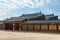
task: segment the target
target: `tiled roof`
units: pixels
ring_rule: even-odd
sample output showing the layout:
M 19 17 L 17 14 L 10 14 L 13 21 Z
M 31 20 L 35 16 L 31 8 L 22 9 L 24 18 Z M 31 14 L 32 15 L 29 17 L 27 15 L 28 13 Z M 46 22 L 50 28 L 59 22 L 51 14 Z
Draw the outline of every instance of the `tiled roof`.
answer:
M 40 13 L 28 14 L 24 14 L 21 16 L 19 17 L 24 17 L 28 19 L 35 18 L 43 15 L 41 12 Z
M 34 20 L 38 18 L 39 21 L 35 20 L 37 21 L 32 21 L 34 24 L 34 22 L 38 23 L 45 22 L 50 22 L 51 21 L 49 18 L 53 19 L 54 17 L 58 17 L 53 15 L 55 14 L 45 15 L 40 12 L 39 13 L 27 14 L 25 14 L 19 17 L 14 17 L 3 20 L 6 21 L 23 21 L 25 19 L 29 20 L 32 19 Z M 28 24 L 30 22 L 31 24 L 31 21 L 27 21 Z M 46 20 L 50 20 L 50 21 L 46 21 Z M 42 21 L 42 19 L 43 19 L 43 20 Z M 54 18 L 54 20 L 55 20 L 55 19 Z
M 21 21 L 25 19 L 24 17 L 14 17 L 10 18 L 3 21 Z
M 27 24 L 36 23 L 34 24 L 38 23 L 36 24 L 41 23 L 60 23 L 60 20 L 33 20 L 29 21 L 22 22 L 24 23 Z
M 58 20 L 58 16 L 54 16 L 54 14 L 49 14 L 51 15 L 45 15 L 46 20 L 49 20 L 51 18 L 57 17 Z
M 5 21 L 23 21 L 25 19 L 29 19 L 38 17 L 43 15 L 41 12 L 39 13 L 29 14 L 25 14 L 19 17 L 14 17 L 3 20 Z
M 44 15 L 40 12 L 36 13 L 28 14 L 24 14 L 21 16 L 33 16 L 40 15 Z

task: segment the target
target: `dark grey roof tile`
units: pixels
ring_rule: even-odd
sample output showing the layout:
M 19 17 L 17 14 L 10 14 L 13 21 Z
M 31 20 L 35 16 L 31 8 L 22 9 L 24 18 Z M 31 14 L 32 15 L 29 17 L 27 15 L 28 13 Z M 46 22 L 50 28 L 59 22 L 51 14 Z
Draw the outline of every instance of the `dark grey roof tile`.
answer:
M 22 17 L 12 17 L 12 18 L 4 20 L 5 21 L 22 21 L 26 18 Z
M 31 21 L 28 21 L 22 22 L 27 24 L 36 23 L 34 24 L 39 23 L 60 23 L 60 20 L 35 20 Z

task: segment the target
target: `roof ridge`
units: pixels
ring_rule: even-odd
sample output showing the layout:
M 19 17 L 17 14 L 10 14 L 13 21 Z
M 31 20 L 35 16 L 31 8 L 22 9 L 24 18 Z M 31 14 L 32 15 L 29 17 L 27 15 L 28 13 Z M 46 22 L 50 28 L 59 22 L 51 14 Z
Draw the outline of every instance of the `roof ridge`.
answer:
M 40 14 L 43 15 L 42 12 L 38 12 L 36 13 L 28 14 L 24 14 L 21 16 L 27 16 L 32 15 L 36 15 Z

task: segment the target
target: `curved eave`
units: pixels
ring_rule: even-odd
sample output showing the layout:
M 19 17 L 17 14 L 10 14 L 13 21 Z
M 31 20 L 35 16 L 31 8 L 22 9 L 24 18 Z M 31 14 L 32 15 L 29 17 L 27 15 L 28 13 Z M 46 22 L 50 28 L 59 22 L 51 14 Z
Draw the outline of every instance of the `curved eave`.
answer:
M 23 22 L 25 24 L 40 24 L 51 23 L 60 23 L 60 20 L 35 20 L 31 21 L 27 21 Z

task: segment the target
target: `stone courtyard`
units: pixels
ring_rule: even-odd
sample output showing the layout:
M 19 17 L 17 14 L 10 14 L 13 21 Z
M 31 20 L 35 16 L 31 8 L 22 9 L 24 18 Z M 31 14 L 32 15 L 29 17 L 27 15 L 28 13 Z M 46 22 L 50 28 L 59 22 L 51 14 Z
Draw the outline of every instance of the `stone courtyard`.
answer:
M 58 33 L 47 33 L 41 32 L 43 33 L 39 32 L 24 32 L 12 31 L 14 32 L 10 31 L 0 31 L 0 40 L 60 40 L 60 34 Z

